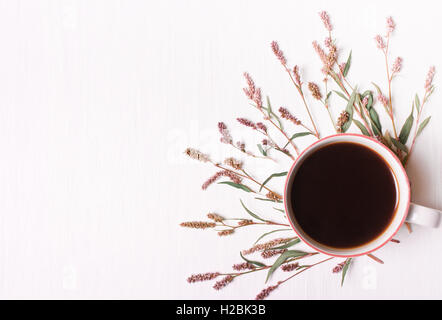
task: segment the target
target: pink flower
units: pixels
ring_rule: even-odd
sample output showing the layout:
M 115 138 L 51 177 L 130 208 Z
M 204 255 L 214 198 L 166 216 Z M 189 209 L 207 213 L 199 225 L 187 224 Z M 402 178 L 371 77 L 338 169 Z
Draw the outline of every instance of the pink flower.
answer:
M 237 121 L 241 124 L 247 127 L 248 127 L 252 128 L 256 130 L 257 128 L 256 124 L 249 120 L 244 118 L 237 118 Z
M 254 101 L 258 109 L 261 109 L 262 105 L 262 99 L 261 92 L 260 88 L 256 88 L 254 82 L 251 77 L 247 72 L 246 72 L 245 71 L 244 76 L 247 82 L 248 88 L 243 88 L 243 90 L 246 95 L 250 100 Z
M 221 280 L 216 282 L 214 286 L 212 287 L 216 290 L 219 290 L 223 288 L 229 284 L 229 283 L 233 281 L 233 277 L 230 275 L 228 275 Z
M 237 183 L 237 184 L 241 182 L 241 178 L 239 176 L 232 172 L 227 170 L 223 170 L 216 173 L 212 176 L 202 185 L 202 189 L 205 190 L 212 184 L 217 181 L 217 180 L 223 176 L 230 178 L 231 181 L 232 179 L 232 182 Z
M 250 263 L 246 262 L 239 264 L 232 265 L 234 266 L 232 268 L 237 271 L 250 270 L 252 270 L 256 268 L 255 266 Z
M 221 122 L 219 122 L 218 125 L 219 132 L 220 132 L 222 136 L 220 140 L 223 143 L 228 144 L 232 144 L 232 138 L 229 131 L 226 126 L 225 123 Z
M 290 272 L 296 270 L 299 266 L 299 264 L 297 263 L 293 263 L 289 264 L 286 264 L 281 267 L 282 270 L 286 272 Z
M 361 103 L 363 104 L 361 105 L 365 108 L 367 106 L 368 102 L 368 97 L 364 97 Z
M 302 85 L 300 76 L 299 72 L 299 68 L 296 64 L 293 69 L 293 73 L 295 77 L 295 83 L 300 87 Z
M 387 107 L 389 103 L 387 98 L 381 93 L 379 93 L 378 98 L 379 102 L 380 102 L 386 107 Z
M 330 32 L 331 32 L 333 28 L 332 27 L 328 13 L 325 11 L 323 11 L 319 13 L 319 15 L 323 23 L 325 28 Z
M 272 41 L 271 46 L 272 50 L 276 57 L 280 60 L 281 64 L 285 66 L 287 62 L 285 57 L 284 56 L 283 52 L 281 51 L 277 42 L 276 41 Z
M 332 39 L 329 37 L 327 37 L 324 42 L 325 47 L 330 48 L 332 44 Z
M 429 70 L 427 76 L 424 88 L 428 91 L 431 89 L 433 80 L 434 78 L 435 72 L 435 68 L 433 65 Z
M 334 272 L 332 273 L 337 273 L 341 272 L 344 267 L 346 262 L 345 261 L 341 263 L 340 263 L 334 267 L 332 271 Z
M 220 275 L 220 273 L 218 272 L 210 272 L 212 273 L 197 274 L 190 276 L 187 280 L 187 282 L 192 283 L 204 281 L 206 281 L 214 279 Z
M 392 68 L 392 74 L 400 72 L 401 68 L 402 70 L 402 65 L 403 59 L 401 57 L 397 57 L 395 61 Z
M 294 124 L 296 125 L 300 125 L 301 123 L 301 121 L 291 114 L 286 108 L 282 107 L 280 107 L 279 110 L 280 113 L 282 118 L 286 119 L 290 121 Z
M 378 48 L 382 50 L 386 48 L 384 41 L 382 37 L 383 36 L 377 35 L 375 38 L 376 43 Z
M 262 300 L 269 296 L 271 292 L 278 288 L 278 287 L 281 282 L 278 282 L 276 285 L 272 286 L 270 286 L 264 289 L 256 296 L 255 300 Z
M 387 36 L 388 36 L 395 30 L 395 26 L 396 26 L 394 21 L 393 20 L 391 16 L 387 18 Z

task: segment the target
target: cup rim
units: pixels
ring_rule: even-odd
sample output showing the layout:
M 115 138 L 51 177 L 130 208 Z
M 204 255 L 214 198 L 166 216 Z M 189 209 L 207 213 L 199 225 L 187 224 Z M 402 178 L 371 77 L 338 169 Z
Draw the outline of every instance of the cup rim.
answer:
M 325 137 L 318 140 L 304 149 L 294 161 L 288 172 L 284 188 L 284 203 L 285 213 L 291 227 L 300 239 L 311 248 L 319 252 L 330 256 L 344 258 L 351 258 L 366 255 L 379 249 L 388 243 L 396 234 L 405 222 L 411 201 L 411 190 L 408 176 L 404 167 L 399 159 L 391 150 L 374 138 L 359 134 L 349 133 L 343 133 L 341 134 L 336 134 Z M 400 223 L 395 231 L 383 242 L 372 249 L 370 249 L 361 253 L 353 254 L 344 254 L 342 255 L 328 252 L 315 246 L 307 240 L 303 238 L 299 232 L 296 229 L 290 217 L 287 204 L 287 186 L 292 174 L 293 170 L 297 164 L 302 155 L 311 149 L 317 144 L 323 141 L 337 137 L 341 137 L 344 136 L 351 136 L 369 140 L 376 143 L 389 152 L 400 166 L 403 175 L 407 183 L 408 188 L 407 203 Z

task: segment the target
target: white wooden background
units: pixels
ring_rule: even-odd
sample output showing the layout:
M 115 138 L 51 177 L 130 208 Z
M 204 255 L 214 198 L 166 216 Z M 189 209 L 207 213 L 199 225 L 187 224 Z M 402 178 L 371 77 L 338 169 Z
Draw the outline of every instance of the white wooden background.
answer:
M 342 58 L 353 49 L 353 64 L 349 78 L 363 89 L 371 89 L 371 80 L 385 87 L 385 72 L 381 53 L 376 48 L 372 37 L 385 31 L 385 16 L 393 15 L 398 25 L 392 41 L 392 54 L 404 57 L 404 67 L 394 84 L 394 103 L 398 122 L 402 123 L 409 113 L 414 92 L 422 93 L 427 69 L 433 63 L 440 71 L 442 46 L 436 35 L 442 27 L 439 2 L 433 1 L 231 1 L 35 0 L 21 1 L 1 0 L 0 9 L 0 298 L 159 298 L 222 299 L 253 298 L 264 285 L 264 275 L 249 275 L 216 293 L 208 283 L 188 285 L 184 279 L 191 273 L 228 270 L 233 263 L 240 262 L 238 251 L 250 246 L 265 228 L 245 229 L 223 240 L 210 231 L 195 232 L 177 227 L 180 221 L 201 219 L 209 210 L 231 217 L 246 216 L 239 203 L 240 196 L 249 207 L 264 216 L 284 220 L 267 203 L 256 203 L 247 195 L 216 185 L 203 192 L 200 186 L 214 171 L 211 167 L 185 159 L 182 153 L 186 146 L 198 147 L 220 161 L 226 155 L 242 156 L 226 146 L 218 145 L 217 121 L 226 121 L 237 139 L 244 138 L 252 149 L 257 141 L 255 136 L 236 125 L 234 119 L 241 115 L 257 121 L 260 117 L 248 104 L 241 90 L 244 83 L 242 72 L 248 70 L 276 106 L 284 105 L 294 110 L 301 119 L 307 119 L 300 101 L 269 47 L 270 40 L 278 40 L 291 65 L 299 64 L 307 80 L 320 80 L 319 62 L 311 47 L 312 39 L 322 41 L 325 35 L 317 14 L 322 8 L 330 12 Z M 404 229 L 398 234 L 401 244 L 390 244 L 376 254 L 386 262 L 380 265 L 365 257 L 356 260 L 342 289 L 339 277 L 330 273 L 336 260 L 304 273 L 273 293 L 271 297 L 285 299 L 442 298 L 442 231 L 415 227 L 411 236 Z M 408 170 L 413 186 L 413 200 L 442 210 L 442 125 L 441 93 L 437 90 L 424 113 L 433 115 L 430 125 L 420 138 Z M 273 172 L 285 171 L 290 163 L 284 160 L 276 164 L 245 159 L 249 169 L 261 180 Z M 332 133 L 325 110 L 309 99 L 323 135 Z M 334 98 L 332 110 L 336 117 L 344 105 Z M 282 191 L 282 180 L 272 182 L 274 188 Z M 304 137 L 303 146 L 313 141 Z M 285 275 L 277 273 L 273 282 Z

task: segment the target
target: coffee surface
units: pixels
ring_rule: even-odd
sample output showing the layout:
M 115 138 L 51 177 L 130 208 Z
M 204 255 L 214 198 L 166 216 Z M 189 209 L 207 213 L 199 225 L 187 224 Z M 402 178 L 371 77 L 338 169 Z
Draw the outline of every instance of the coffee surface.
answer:
M 295 176 L 291 190 L 291 203 L 295 218 L 302 230 L 314 240 L 326 246 L 337 248 L 350 248 L 359 246 L 374 240 L 389 226 L 395 213 L 396 201 L 397 196 L 394 176 L 386 162 L 375 152 L 360 144 L 344 142 L 339 142 L 322 147 L 315 151 L 304 160 Z

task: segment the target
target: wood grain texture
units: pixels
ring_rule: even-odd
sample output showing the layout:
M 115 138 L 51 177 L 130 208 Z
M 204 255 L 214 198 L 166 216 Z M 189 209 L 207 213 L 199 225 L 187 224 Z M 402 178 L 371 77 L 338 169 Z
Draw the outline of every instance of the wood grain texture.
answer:
M 0 191 L 0 298 L 181 298 L 202 299 L 253 298 L 264 286 L 264 275 L 244 277 L 218 293 L 207 284 L 188 285 L 185 279 L 191 273 L 225 270 L 240 261 L 239 250 L 250 246 L 266 227 L 241 232 L 221 240 L 211 232 L 190 232 L 177 227 L 182 220 L 198 220 L 211 210 L 226 216 L 240 216 L 245 214 L 239 203 L 239 197 L 252 209 L 270 218 L 275 212 L 265 203 L 257 204 L 245 195 L 216 184 L 203 193 L 200 186 L 213 171 L 210 167 L 189 161 L 181 154 L 186 146 L 198 147 L 220 161 L 227 155 L 242 156 L 218 142 L 217 121 L 226 121 L 236 139 L 244 139 L 253 149 L 258 141 L 251 132 L 236 125 L 234 119 L 240 115 L 258 121 L 260 116 L 249 106 L 241 90 L 243 85 L 242 72 L 248 70 L 276 106 L 287 106 L 306 122 L 307 116 L 286 75 L 271 53 L 269 42 L 277 39 L 290 64 L 299 64 L 306 79 L 320 83 L 319 61 L 310 46 L 313 39 L 323 42 L 325 34 L 317 14 L 322 9 L 329 10 L 343 58 L 353 49 L 353 64 L 348 77 L 362 88 L 372 89 L 371 80 L 385 88 L 385 72 L 381 53 L 376 49 L 373 36 L 385 32 L 385 16 L 394 15 L 397 25 L 392 44 L 392 55 L 404 57 L 404 69 L 394 82 L 394 105 L 398 123 L 403 123 L 409 113 L 414 93 L 422 92 L 427 69 L 433 64 L 440 70 L 441 43 L 434 40 L 434 30 L 441 30 L 440 3 L 424 0 L 417 3 L 372 0 L 360 7 L 353 1 L 128 1 L 106 0 L 13 1 L 1 0 L 0 5 Z M 386 263 L 381 265 L 366 257 L 356 259 L 342 289 L 339 276 L 330 274 L 335 262 L 329 262 L 301 275 L 273 293 L 271 297 L 280 299 L 442 298 L 442 275 L 438 267 L 442 261 L 442 231 L 416 227 L 411 235 L 402 229 L 397 237 L 402 243 L 388 245 L 376 254 Z M 425 112 L 432 115 L 432 121 L 419 140 L 408 170 L 413 188 L 413 199 L 420 204 L 442 209 L 442 125 L 441 97 L 438 87 Z M 257 178 L 264 179 L 271 173 L 285 171 L 290 163 L 284 160 L 277 164 L 247 159 L 247 165 Z M 308 99 L 323 136 L 333 132 L 324 108 Z M 336 96 L 331 110 L 336 118 L 345 105 Z M 282 186 L 276 179 L 269 184 L 282 192 Z M 313 141 L 306 136 L 300 146 L 304 147 Z M 285 275 L 276 272 L 274 281 Z

